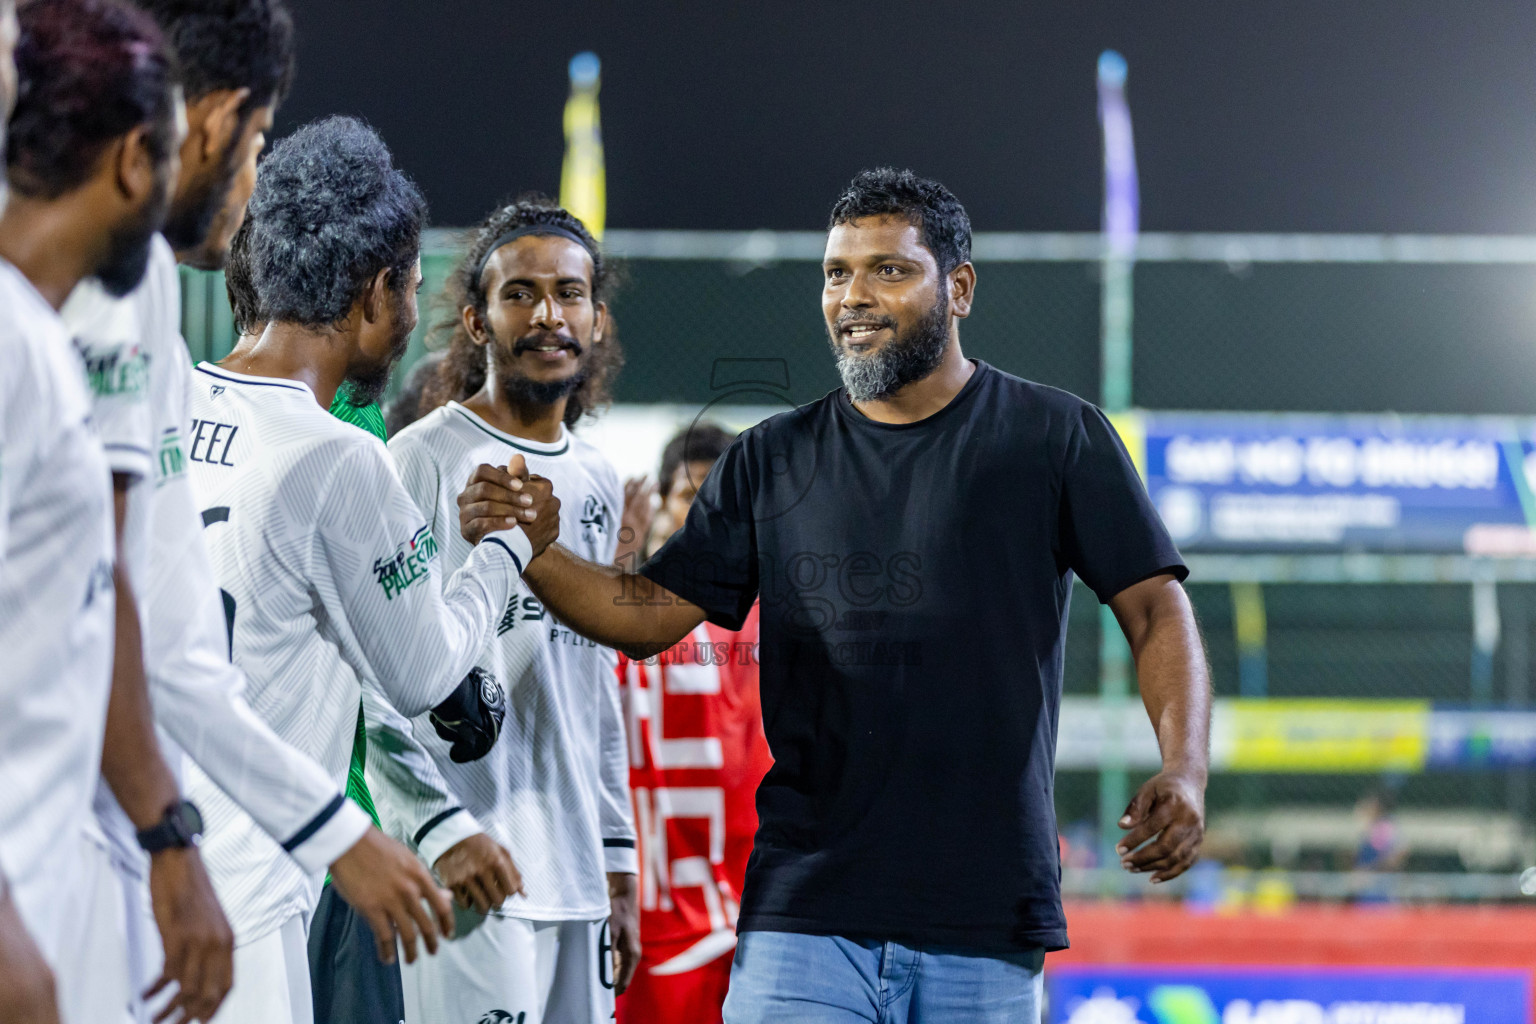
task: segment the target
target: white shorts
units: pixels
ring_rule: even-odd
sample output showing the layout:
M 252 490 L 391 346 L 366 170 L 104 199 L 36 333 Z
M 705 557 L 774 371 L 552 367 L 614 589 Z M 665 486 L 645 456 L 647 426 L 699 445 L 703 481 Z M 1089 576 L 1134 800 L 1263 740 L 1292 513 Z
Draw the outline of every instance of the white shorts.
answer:
M 260 938 L 236 947 L 234 951 L 234 986 L 210 1024 L 313 1024 L 313 1010 L 307 949 L 306 923 L 303 914 L 294 914 L 276 930 Z
M 125 877 L 103 840 L 83 833 L 75 885 L 66 893 L 60 911 L 60 941 L 53 965 L 62 1024 L 132 1024 L 138 1020 L 138 992 L 130 967 Z
M 407 1024 L 609 1024 L 614 1014 L 612 953 L 607 920 L 546 922 L 507 917 L 484 917 L 456 906 L 455 938 L 439 946 L 437 956 L 421 956 L 414 965 L 402 964 L 402 983 Z

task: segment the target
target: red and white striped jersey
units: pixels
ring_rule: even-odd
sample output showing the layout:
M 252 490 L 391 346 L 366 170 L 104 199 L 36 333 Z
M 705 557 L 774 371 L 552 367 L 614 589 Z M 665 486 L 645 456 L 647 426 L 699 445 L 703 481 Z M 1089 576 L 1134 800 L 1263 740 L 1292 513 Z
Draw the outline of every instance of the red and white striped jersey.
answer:
M 733 632 L 706 622 L 684 640 L 659 656 L 638 663 L 621 655 L 618 668 L 625 711 L 641 865 L 641 933 L 649 951 L 666 949 L 670 958 L 652 972 L 681 973 L 711 961 L 733 947 L 740 894 L 756 827 L 755 790 L 772 762 L 764 732 L 758 686 L 758 609 L 754 606 L 741 631 Z

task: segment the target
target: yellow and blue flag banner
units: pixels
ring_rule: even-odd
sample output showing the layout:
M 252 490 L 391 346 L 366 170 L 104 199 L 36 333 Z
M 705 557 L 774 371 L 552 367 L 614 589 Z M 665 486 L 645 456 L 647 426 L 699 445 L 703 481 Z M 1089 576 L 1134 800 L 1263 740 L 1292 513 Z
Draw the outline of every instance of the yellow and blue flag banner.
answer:
M 562 169 L 560 200 L 563 207 L 583 222 L 596 239 L 601 240 L 606 218 L 606 184 L 598 99 L 600 80 L 600 61 L 595 53 L 585 52 L 573 57 L 569 66 L 571 92 L 563 113 L 566 147 Z

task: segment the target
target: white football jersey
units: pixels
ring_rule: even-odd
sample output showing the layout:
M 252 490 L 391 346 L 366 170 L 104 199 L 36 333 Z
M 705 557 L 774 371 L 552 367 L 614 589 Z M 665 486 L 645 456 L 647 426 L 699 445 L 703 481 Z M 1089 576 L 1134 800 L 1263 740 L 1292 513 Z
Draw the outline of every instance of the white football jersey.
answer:
M 505 905 L 507 915 L 536 920 L 604 919 L 610 910 L 605 871 L 637 872 L 635 837 L 628 787 L 628 764 L 613 653 L 558 623 L 530 593 L 514 593 L 477 662 L 506 689 L 508 707 L 500 740 L 483 760 L 456 765 L 424 716 L 409 722 L 374 701 L 364 700 L 370 733 L 367 769 L 381 819 L 399 838 L 416 843 L 429 865 L 455 842 L 481 827 L 510 851 L 528 892 Z M 583 557 L 604 564 L 613 562 L 623 501 L 621 485 L 612 466 L 593 446 L 563 429 L 555 443 L 539 443 L 501 433 L 458 403 L 449 403 L 400 433 L 389 445 L 407 489 L 417 501 L 448 566 L 463 564 L 473 550 L 460 534 L 456 498 L 479 464 L 506 465 L 514 455 L 523 454 L 530 472 L 550 479 L 561 502 L 560 542 Z M 468 816 L 450 813 L 462 805 Z
M 0 572 L 0 776 L 0 865 L 24 922 L 51 962 L 58 954 L 58 909 L 70 889 L 99 771 L 110 679 L 115 604 L 112 575 L 114 537 L 111 480 L 101 444 L 90 424 L 90 401 L 82 366 L 56 313 L 14 267 L 0 259 Z
M 128 492 L 122 557 L 140 612 L 146 666 L 163 753 L 180 777 L 182 749 L 308 872 L 318 872 L 353 845 L 370 826 L 365 812 L 344 800 L 340 789 L 315 761 L 282 741 L 244 702 L 244 676 L 230 662 L 225 621 L 185 463 L 182 434 L 189 417 L 191 362 L 180 333 L 180 287 L 174 252 L 157 234 L 143 283 L 125 298 L 113 299 L 94 279 L 80 283 L 60 312 L 85 362 L 94 397 L 94 419 L 112 470 L 136 478 Z M 95 799 L 99 821 L 125 863 L 145 866 L 131 826 L 104 785 Z
M 291 380 L 246 376 L 203 363 L 193 373 L 191 419 L 185 439 L 186 455 L 227 620 L 234 661 L 246 674 L 249 704 L 283 739 L 318 761 L 338 786 L 344 783 L 355 733 L 361 683 L 367 682 L 407 715 L 417 715 L 444 701 L 468 672 L 516 586 L 531 549 L 521 530 L 499 531 L 484 539 L 462 570 L 443 582 L 433 538 L 379 440 L 329 414 L 306 385 Z M 203 851 L 239 943 L 262 937 L 297 912 L 311 911 L 317 889 L 269 836 L 251 827 L 223 793 L 194 776 L 190 789 L 208 821 Z

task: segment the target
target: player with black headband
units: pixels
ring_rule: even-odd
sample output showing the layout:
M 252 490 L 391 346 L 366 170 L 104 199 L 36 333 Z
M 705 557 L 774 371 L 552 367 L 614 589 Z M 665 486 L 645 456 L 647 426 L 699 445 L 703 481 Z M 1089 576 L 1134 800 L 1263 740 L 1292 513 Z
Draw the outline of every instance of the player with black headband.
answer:
M 565 628 L 524 592 L 509 602 L 476 662 L 507 688 L 508 709 L 501 740 L 485 759 L 462 765 L 422 719 L 370 715 L 369 776 L 383 822 L 399 837 L 414 840 L 426 861 L 442 868 L 443 850 L 481 828 L 513 853 L 526 890 L 506 901 L 492 897 L 459 914 L 458 938 L 402 972 L 409 1020 L 519 1020 L 527 1024 L 596 1024 L 613 1016 L 615 991 L 625 988 L 638 960 L 637 858 L 627 781 L 628 764 L 612 653 Z M 617 474 L 601 454 L 569 429 L 603 401 L 619 360 L 605 302 L 612 275 L 599 246 L 578 219 L 548 200 L 534 196 L 497 210 L 480 225 L 450 281 L 450 341 L 436 379 L 426 387 L 425 404 L 444 403 L 395 437 L 389 447 L 449 569 L 462 564 L 475 550 L 460 534 L 458 492 L 478 466 L 524 459 L 530 471 L 550 480 L 560 501 L 561 537 L 591 560 L 613 560 L 623 496 Z

